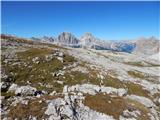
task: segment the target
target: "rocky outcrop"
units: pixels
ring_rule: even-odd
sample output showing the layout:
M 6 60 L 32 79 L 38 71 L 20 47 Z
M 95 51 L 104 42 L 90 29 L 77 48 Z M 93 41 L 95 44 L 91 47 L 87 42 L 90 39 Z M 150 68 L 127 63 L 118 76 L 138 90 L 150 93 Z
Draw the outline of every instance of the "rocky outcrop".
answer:
M 133 95 L 128 95 L 127 98 L 134 100 L 135 100 L 141 103 L 147 107 L 155 107 L 155 104 L 149 99 L 145 97 Z
M 36 88 L 30 87 L 32 86 L 26 85 L 28 86 L 23 86 L 19 87 L 15 90 L 15 94 L 18 95 L 34 95 L 35 91 L 36 93 Z
M 56 42 L 56 38 L 52 37 L 44 36 L 41 38 L 43 42 Z
M 80 39 L 80 43 L 82 47 L 90 48 L 94 47 L 96 40 L 96 38 L 90 33 L 85 33 Z
M 1 90 L 2 92 L 6 92 L 8 89 L 10 85 L 10 82 L 1 82 L 0 84 Z
M 136 41 L 136 46 L 134 51 L 133 52 L 137 54 L 141 54 L 152 55 L 157 53 L 160 52 L 160 47 L 159 49 L 160 43 L 160 41 L 154 37 L 149 37 L 151 38 L 141 38 Z
M 101 87 L 97 85 L 88 84 L 85 84 L 81 85 L 77 85 L 69 87 L 65 86 L 63 90 L 64 93 L 70 92 L 77 91 L 87 94 L 95 95 L 95 94 L 103 92 L 102 93 L 112 94 L 112 93 L 116 94 L 120 96 L 123 96 L 127 94 L 127 91 L 125 89 L 121 88 L 117 89 L 112 87 L 107 87 L 101 86 Z
M 61 33 L 58 37 L 58 41 L 57 42 L 63 45 L 70 46 L 77 46 L 79 42 L 79 40 L 72 34 L 68 32 L 65 32 Z
M 41 41 L 43 39 L 35 37 L 31 37 L 30 39 L 34 41 Z
M 74 120 L 94 120 L 114 120 L 113 116 L 110 116 L 103 113 L 98 112 L 89 108 L 89 107 L 84 105 L 82 102 L 84 98 L 84 96 L 81 96 L 83 95 L 79 93 L 78 95 L 73 95 L 69 96 L 67 93 L 64 98 L 60 98 L 54 99 L 50 101 L 49 102 L 48 106 L 45 112 L 45 114 L 49 116 L 49 120 L 65 119 Z

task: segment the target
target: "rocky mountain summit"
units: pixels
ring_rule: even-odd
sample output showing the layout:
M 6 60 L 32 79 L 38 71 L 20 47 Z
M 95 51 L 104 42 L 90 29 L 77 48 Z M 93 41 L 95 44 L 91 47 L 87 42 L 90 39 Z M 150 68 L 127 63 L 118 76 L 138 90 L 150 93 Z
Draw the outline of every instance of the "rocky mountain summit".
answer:
M 1 119 L 4 120 L 160 120 L 160 77 L 159 73 L 160 69 L 160 64 L 159 59 L 154 59 L 160 54 L 154 54 L 150 56 L 143 56 L 140 54 L 131 54 L 127 52 L 120 52 L 115 50 L 118 46 L 123 46 L 123 44 L 114 46 L 108 41 L 107 46 L 109 43 L 110 50 L 93 48 L 91 43 L 95 42 L 94 47 L 96 47 L 100 44 L 105 46 L 102 41 L 98 41 L 95 37 L 88 33 L 83 37 L 83 41 L 85 41 L 89 44 L 91 48 L 81 48 L 69 47 L 66 45 L 56 44 L 51 42 L 47 42 L 16 37 L 8 35 L 1 35 L 1 84 L 0 82 L 1 90 Z M 59 39 L 63 44 L 70 43 L 77 44 L 77 39 L 69 33 L 63 33 Z M 153 46 L 157 42 L 151 42 Z M 153 50 L 154 47 L 150 47 L 151 51 Z M 65 39 L 69 40 L 66 43 Z
M 82 47 L 93 48 L 94 48 L 97 40 L 91 33 L 85 33 L 80 39 L 80 44 Z
M 78 44 L 79 40 L 72 34 L 68 32 L 65 32 L 61 33 L 58 37 L 58 38 L 57 42 L 63 45 L 72 46 L 76 45 L 75 46 Z
M 149 37 L 151 38 L 146 39 L 148 38 L 141 38 L 136 41 L 136 46 L 134 52 L 137 53 L 143 53 L 149 55 L 156 54 L 154 53 L 159 53 L 160 51 L 160 41 L 154 37 Z
M 56 38 L 52 37 L 44 36 L 40 39 L 44 42 L 56 42 Z

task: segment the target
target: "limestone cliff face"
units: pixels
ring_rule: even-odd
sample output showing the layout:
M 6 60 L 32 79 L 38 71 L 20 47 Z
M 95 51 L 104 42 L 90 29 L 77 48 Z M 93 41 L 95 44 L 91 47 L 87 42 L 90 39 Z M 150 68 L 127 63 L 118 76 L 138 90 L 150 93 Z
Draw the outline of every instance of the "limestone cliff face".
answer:
M 91 33 L 85 33 L 80 39 L 80 43 L 82 47 L 86 47 L 90 48 L 95 45 L 96 39 Z
M 68 32 L 65 32 L 61 33 L 58 37 L 58 42 L 65 45 L 74 45 L 78 44 L 79 40 L 72 34 Z
M 136 46 L 134 51 L 132 52 L 139 54 L 143 53 L 142 54 L 150 55 L 155 54 L 160 52 L 160 48 L 159 50 L 160 45 L 160 41 L 154 37 L 149 37 L 151 38 L 141 38 L 136 41 Z

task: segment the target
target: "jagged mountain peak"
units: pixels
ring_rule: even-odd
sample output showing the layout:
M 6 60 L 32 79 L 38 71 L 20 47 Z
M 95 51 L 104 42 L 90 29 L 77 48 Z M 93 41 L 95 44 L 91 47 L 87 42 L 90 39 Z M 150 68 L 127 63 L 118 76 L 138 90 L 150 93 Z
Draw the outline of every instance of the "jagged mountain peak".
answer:
M 137 40 L 136 43 L 136 47 L 134 51 L 134 53 L 141 53 L 149 55 L 155 54 L 159 52 L 160 50 L 159 45 L 160 47 L 160 41 L 154 37 L 153 36 L 149 38 L 145 38 L 141 39 L 143 38 Z
M 95 45 L 96 39 L 91 33 L 88 32 L 86 33 L 80 38 L 80 42 L 81 46 L 87 48 L 91 48 Z
M 60 34 L 61 35 L 73 35 L 71 32 L 65 31 Z
M 84 34 L 84 36 L 95 37 L 91 34 L 93 33 L 87 32 Z
M 160 50 L 159 45 L 160 47 L 160 40 L 153 36 L 146 38 L 148 37 L 140 37 L 136 39 L 132 40 L 111 41 L 103 40 L 99 39 L 92 34 L 93 33 L 88 32 L 84 33 L 84 35 L 79 39 L 75 37 L 75 35 L 70 32 L 64 31 L 66 32 L 63 32 L 56 38 L 45 36 L 42 38 L 32 38 L 32 40 L 39 40 L 45 42 L 53 42 L 56 44 L 73 47 L 79 47 L 92 49 L 101 50 L 109 50 L 121 52 L 125 52 L 132 53 L 150 55 L 155 54 L 159 52 Z
M 87 40 L 92 41 L 96 39 L 91 33 L 88 32 L 84 34 L 81 38 L 81 40 Z
M 41 39 L 43 40 L 41 41 L 53 42 L 57 41 L 56 40 L 56 38 L 51 36 L 52 37 L 47 36 L 43 36 Z
M 79 41 L 72 33 L 68 32 L 62 32 L 58 37 L 58 41 L 59 43 L 67 45 L 67 44 L 69 45 L 73 45 L 76 44 L 74 45 L 78 44 L 78 40 Z

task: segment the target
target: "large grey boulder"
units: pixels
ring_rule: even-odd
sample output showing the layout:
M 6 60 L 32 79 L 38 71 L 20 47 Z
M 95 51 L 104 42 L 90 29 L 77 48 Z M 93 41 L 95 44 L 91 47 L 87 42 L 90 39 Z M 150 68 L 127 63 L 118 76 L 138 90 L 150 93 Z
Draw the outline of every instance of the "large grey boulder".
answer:
M 18 95 L 25 95 L 23 96 L 28 95 L 34 95 L 35 91 L 36 93 L 36 88 L 32 87 L 28 85 L 27 86 L 23 86 L 19 87 L 15 90 L 15 94 Z

